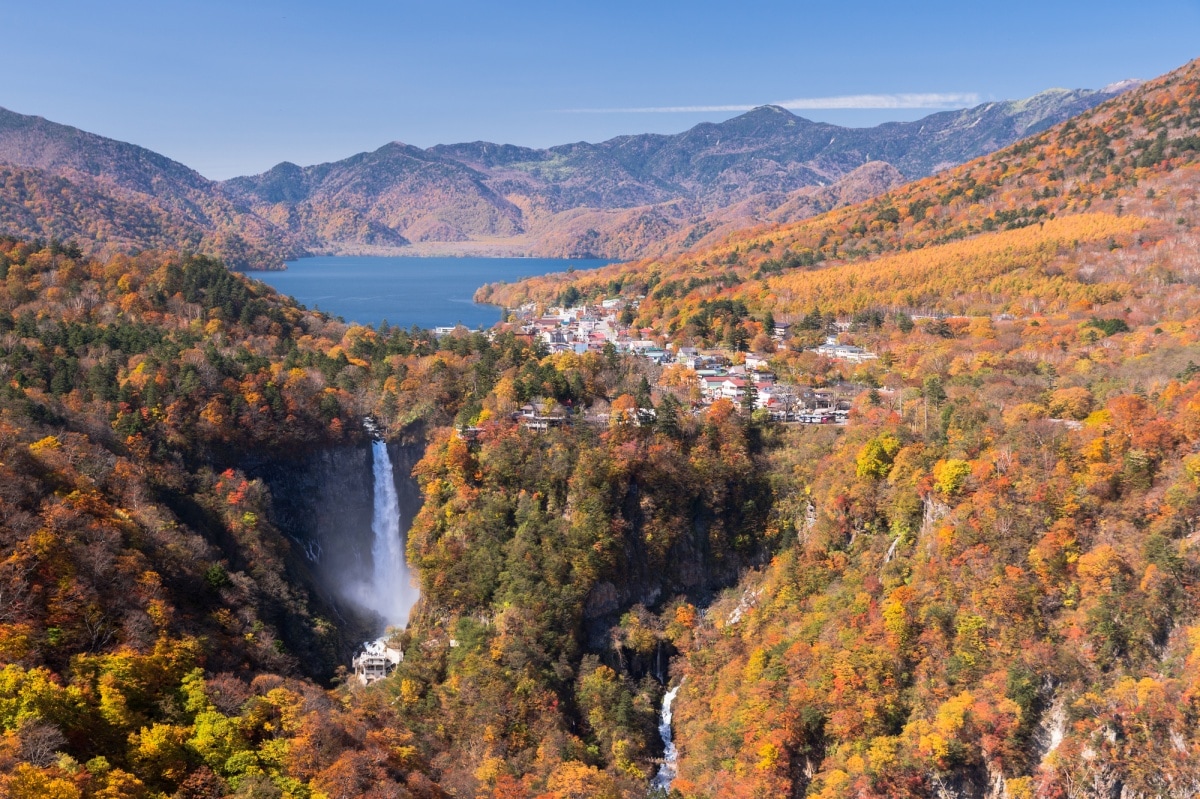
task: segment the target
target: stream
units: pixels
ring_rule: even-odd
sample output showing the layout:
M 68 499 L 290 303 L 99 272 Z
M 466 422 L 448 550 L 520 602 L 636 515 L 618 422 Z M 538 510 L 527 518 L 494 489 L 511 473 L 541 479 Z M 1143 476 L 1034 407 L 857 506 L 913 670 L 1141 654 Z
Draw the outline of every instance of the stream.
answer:
M 682 683 L 673 687 L 664 695 L 660 718 L 659 731 L 660 737 L 664 744 L 664 755 L 662 764 L 652 783 L 652 788 L 659 789 L 665 793 L 670 791 L 672 783 L 676 776 L 676 768 L 678 753 L 673 738 L 672 722 L 673 718 L 673 704 Z

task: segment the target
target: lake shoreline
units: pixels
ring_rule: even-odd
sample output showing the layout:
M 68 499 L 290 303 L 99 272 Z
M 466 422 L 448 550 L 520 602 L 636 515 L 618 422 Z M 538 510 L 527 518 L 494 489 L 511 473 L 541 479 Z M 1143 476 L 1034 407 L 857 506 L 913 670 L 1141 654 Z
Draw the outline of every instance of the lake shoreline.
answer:
M 574 260 L 605 260 L 603 259 L 569 258 L 550 252 L 535 239 L 523 236 L 509 238 L 477 239 L 454 242 L 433 241 L 429 242 L 417 242 L 402 246 L 354 244 L 311 249 L 312 257 L 372 257 L 453 258 L 506 258 Z
M 443 256 L 409 254 L 402 256 L 361 255 L 315 256 L 289 261 L 283 270 L 256 273 L 252 276 L 305 305 L 359 324 L 377 325 L 384 321 L 393 326 L 431 329 L 462 324 L 471 329 L 490 328 L 503 318 L 503 307 L 474 301 L 475 292 L 484 285 L 575 269 L 591 269 L 611 264 L 609 260 L 518 257 Z

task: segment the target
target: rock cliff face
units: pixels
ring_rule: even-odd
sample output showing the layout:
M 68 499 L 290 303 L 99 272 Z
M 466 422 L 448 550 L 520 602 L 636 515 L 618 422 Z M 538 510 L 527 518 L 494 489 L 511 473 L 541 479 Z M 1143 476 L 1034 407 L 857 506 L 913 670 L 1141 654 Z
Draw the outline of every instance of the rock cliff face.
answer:
M 272 494 L 272 522 L 292 541 L 295 555 L 303 561 L 322 603 L 337 615 L 338 626 L 342 634 L 339 644 L 343 661 L 364 640 L 375 636 L 378 622 L 346 598 L 346 587 L 371 572 L 373 493 L 372 457 L 369 443 L 358 446 L 324 450 L 290 461 L 274 461 L 248 466 L 248 473 L 263 480 Z M 401 534 L 405 535 L 421 503 L 421 494 L 411 471 L 423 454 L 423 442 L 388 444 L 394 468 L 393 474 L 401 509 Z
M 714 519 L 702 507 L 696 507 L 687 524 L 687 534 L 680 537 L 661 561 L 649 551 L 640 501 L 641 489 L 634 485 L 626 499 L 623 516 L 630 524 L 624 536 L 622 562 L 626 565 L 619 577 L 597 583 L 585 598 L 582 622 L 586 647 L 613 668 L 631 674 L 636 680 L 650 674 L 661 682 L 666 683 L 666 663 L 677 651 L 667 642 L 662 642 L 648 655 L 613 644 L 612 635 L 626 613 L 637 608 L 658 608 L 673 597 L 683 597 L 698 607 L 708 607 L 719 593 L 738 584 L 739 579 L 748 569 L 761 567 L 768 557 L 767 549 L 760 549 L 733 556 L 727 553 L 723 557 L 714 552 L 710 537 L 713 533 Z

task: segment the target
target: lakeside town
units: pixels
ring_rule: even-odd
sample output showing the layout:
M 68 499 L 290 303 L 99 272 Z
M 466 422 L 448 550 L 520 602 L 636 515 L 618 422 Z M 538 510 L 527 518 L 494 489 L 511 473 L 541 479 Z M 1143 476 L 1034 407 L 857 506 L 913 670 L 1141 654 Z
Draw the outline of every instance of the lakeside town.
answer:
M 817 389 L 781 381 L 770 365 L 771 353 L 687 346 L 661 340 L 651 328 L 638 329 L 627 323 L 637 301 L 614 297 L 595 305 L 578 305 L 543 309 L 531 303 L 509 311 L 509 321 L 519 333 L 543 344 L 548 354 L 571 352 L 581 355 L 588 352 L 632 354 L 661 369 L 660 376 L 671 378 L 670 383 L 692 385 L 691 403 L 694 413 L 721 398 L 764 413 L 775 422 L 806 424 L 846 424 L 853 399 L 866 387 L 848 382 Z M 812 348 L 813 353 L 835 362 L 856 365 L 879 359 L 877 354 L 860 347 L 839 342 L 839 334 L 850 328 L 850 322 L 834 322 L 824 342 Z M 566 422 L 566 409 L 549 409 L 527 404 L 517 414 L 526 428 L 543 429 Z M 790 323 L 775 323 L 771 331 L 772 347 L 783 347 L 793 330 Z M 592 421 L 605 422 L 609 415 L 600 411 Z M 641 409 L 638 415 L 653 414 L 653 409 Z M 452 327 L 437 330 L 438 334 L 449 334 Z

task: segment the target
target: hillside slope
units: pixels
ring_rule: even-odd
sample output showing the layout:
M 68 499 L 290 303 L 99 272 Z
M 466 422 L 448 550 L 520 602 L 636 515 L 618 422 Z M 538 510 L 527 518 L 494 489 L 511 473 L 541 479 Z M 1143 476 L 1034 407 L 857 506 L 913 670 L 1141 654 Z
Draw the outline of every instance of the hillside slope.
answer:
M 72 239 L 87 252 L 141 249 L 185 249 L 222 257 L 232 268 L 276 268 L 304 251 L 282 230 L 222 195 L 215 184 L 183 165 L 151 151 L 42 119 L 0 109 L 0 162 L 4 184 L 0 192 L 0 233 L 31 238 Z
M 391 795 L 422 782 L 422 761 L 414 752 L 402 762 L 391 748 L 407 734 L 385 708 L 340 711 L 323 687 L 368 629 L 318 585 L 292 531 L 275 523 L 278 498 L 241 468 L 247 463 L 302 461 L 307 454 L 354 443 L 360 411 L 349 391 L 367 379 L 338 349 L 347 328 L 249 281 L 209 258 L 150 255 L 93 261 L 67 249 L 0 238 L 0 564 L 0 794 L 14 799 L 228 795 L 236 789 L 279 797 L 273 781 L 302 796 L 334 791 L 346 779 L 369 781 Z M 386 346 L 399 359 L 430 344 L 399 335 Z M 315 733 L 331 736 L 317 747 L 305 742 Z M 437 796 L 434 785 L 414 794 Z
M 586 425 L 535 435 L 510 416 L 515 404 L 555 398 L 582 408 L 637 389 L 644 376 L 636 359 L 600 357 L 546 365 L 538 346 L 509 332 L 446 335 L 349 326 L 315 313 L 206 257 L 147 253 L 93 260 L 57 243 L 40 245 L 0 237 L 0 794 L 9 799 L 265 796 L 439 799 L 497 789 L 511 796 L 640 796 L 655 756 L 654 707 L 660 694 L 643 655 L 634 664 L 640 683 L 599 666 L 624 613 L 646 598 L 681 590 L 703 595 L 731 583 L 755 551 L 764 493 L 752 443 L 733 416 L 721 422 L 722 455 L 681 466 L 687 438 L 623 448 L 623 463 L 600 478 L 610 447 Z M 370 560 L 373 469 L 362 426 L 368 414 L 400 444 L 429 449 L 418 468 L 427 501 L 409 535 L 410 557 L 423 594 L 409 626 L 394 639 L 406 656 L 392 678 L 365 689 L 343 671 L 358 643 L 380 631 L 352 598 Z M 486 426 L 470 445 L 449 426 L 457 419 Z M 636 494 L 659 508 L 650 520 L 625 499 Z M 611 701 L 621 712 L 603 721 L 588 710 Z M 310 535 L 334 513 L 327 540 Z M 365 548 L 350 517 L 365 521 Z M 703 488 L 711 476 L 725 487 L 718 494 Z M 686 530 L 704 525 L 703 545 Z M 337 479 L 314 481 L 316 467 Z
M 1199 506 L 1200 274 L 1194 255 L 1200 243 L 1200 67 L 1199 60 L 1055 128 L 979 160 L 804 222 L 737 234 L 721 246 L 677 257 L 527 281 L 480 292 L 491 301 L 552 303 L 560 296 L 642 298 L 633 324 L 674 343 L 739 349 L 758 341 L 775 372 L 816 388 L 851 380 L 861 390 L 846 428 L 795 426 L 773 456 L 773 524 L 785 541 L 771 562 L 670 637 L 682 651 L 672 676 L 683 681 L 675 708 L 680 794 L 699 798 L 768 796 L 877 797 L 1192 796 L 1200 783 L 1200 649 L 1200 543 L 1194 515 Z M 859 364 L 815 351 L 828 334 L 879 355 Z M 786 320 L 795 324 L 778 347 L 761 331 Z M 776 430 L 761 413 L 749 421 Z
M 624 295 L 621 317 L 658 339 L 757 352 L 796 393 L 833 386 L 852 404 L 847 425 L 780 423 L 745 399 L 702 402 L 695 375 L 614 349 L 554 352 L 514 326 L 442 336 L 349 326 L 307 311 L 203 257 L 80 258 L 69 248 L 0 240 L 0 532 L 0 792 L 12 799 L 247 795 L 565 799 L 662 796 L 650 787 L 661 746 L 656 721 L 667 686 L 676 683 L 677 794 L 692 799 L 755 797 L 1193 797 L 1200 781 L 1200 241 L 1200 61 L 1073 121 L 990 157 L 805 222 L 751 231 L 695 254 L 495 288 L 513 299 Z M 394 674 L 369 688 L 317 686 L 347 619 L 327 615 L 282 515 L 246 465 L 351 440 L 366 413 L 387 430 L 429 430 L 416 473 L 424 503 L 408 534 L 408 555 L 423 592 Z M 856 363 L 814 350 L 830 334 L 879 355 Z M 767 332 L 790 317 L 795 325 L 777 344 Z
M 1159 236 L 1172 238 L 1185 231 L 1187 200 L 1171 199 L 1186 189 L 1197 147 L 1190 99 L 1172 99 L 1162 85 L 1187 80 L 1194 66 L 1188 66 L 1043 133 L 1028 138 L 994 154 L 895 189 L 863 203 L 834 209 L 814 218 L 791 224 L 758 226 L 733 233 L 717 246 L 672 256 L 610 266 L 605 269 L 548 275 L 507 286 L 484 287 L 477 296 L 512 308 L 527 301 L 550 302 L 569 284 L 588 297 L 614 291 L 649 297 L 640 306 L 639 320 L 665 326 L 683 324 L 697 301 L 716 295 L 745 299 L 751 309 L 769 307 L 783 320 L 809 311 L 815 302 L 835 313 L 852 313 L 865 301 L 839 289 L 819 289 L 819 284 L 843 278 L 853 284 L 862 271 L 889 274 L 891 259 L 916 250 L 937 254 L 937 248 L 961 240 L 987 242 L 988 234 L 1033 226 L 1040 230 L 1051 220 L 1078 215 L 1141 215 Z M 932 289 L 924 297 L 916 284 L 905 296 L 889 298 L 887 305 L 918 311 L 938 292 Z M 1148 118 L 1151 101 L 1165 104 L 1157 118 Z M 969 278 L 969 274 L 945 275 L 947 279 Z M 952 302 L 954 294 L 940 296 Z

